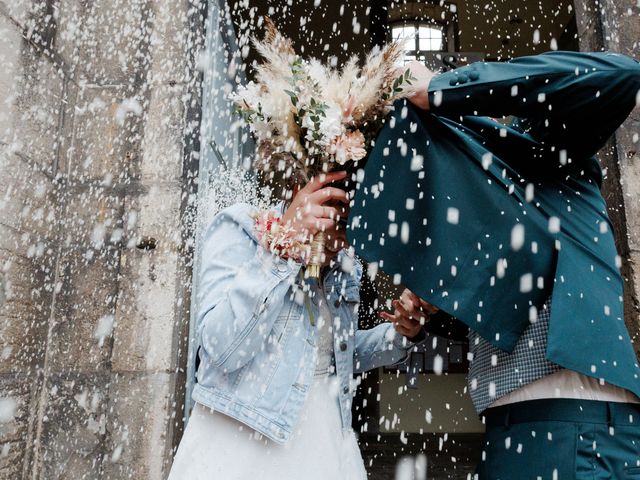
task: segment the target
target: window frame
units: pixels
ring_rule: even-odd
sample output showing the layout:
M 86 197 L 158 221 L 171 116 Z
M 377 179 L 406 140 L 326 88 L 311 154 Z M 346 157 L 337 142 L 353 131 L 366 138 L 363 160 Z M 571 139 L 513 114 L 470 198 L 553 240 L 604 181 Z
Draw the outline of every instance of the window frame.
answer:
M 394 41 L 393 29 L 399 27 L 413 27 L 414 31 L 413 37 L 414 41 L 414 49 L 403 49 L 405 58 L 412 57 L 419 61 L 427 54 L 448 52 L 447 24 L 445 22 L 441 22 L 431 19 L 414 19 L 408 20 L 404 19 L 391 22 L 388 27 L 389 35 L 391 41 Z M 442 37 L 441 50 L 430 50 L 420 49 L 420 26 L 432 28 L 436 27 L 440 30 Z

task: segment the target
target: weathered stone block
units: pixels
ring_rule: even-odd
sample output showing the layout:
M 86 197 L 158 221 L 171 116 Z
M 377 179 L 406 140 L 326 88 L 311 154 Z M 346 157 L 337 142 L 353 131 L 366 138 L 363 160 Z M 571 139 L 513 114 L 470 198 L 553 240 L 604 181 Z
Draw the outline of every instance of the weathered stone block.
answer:
M 177 293 L 180 288 L 178 270 L 181 243 L 179 218 L 181 195 L 180 187 L 168 185 L 150 185 L 140 195 L 127 197 L 127 217 L 136 221 L 129 223 L 127 231 L 128 248 L 122 253 L 120 291 L 117 308 L 112 361 L 114 369 L 140 371 L 148 370 L 171 371 L 177 367 L 175 347 L 177 339 L 176 312 Z
M 0 141 L 8 146 L 9 151 L 21 154 L 39 165 L 47 171 L 52 172 L 59 139 L 58 132 L 64 87 L 64 78 L 57 67 L 45 56 L 39 54 L 22 39 L 20 30 L 12 21 L 0 16 L 0 60 L 5 70 L 0 80 L 0 99 L 3 105 L 0 115 Z
M 71 183 L 85 183 L 94 181 L 109 186 L 119 183 L 127 183 L 129 179 L 129 170 L 130 164 L 135 155 L 134 147 L 140 135 L 138 128 L 139 119 L 131 118 L 143 112 L 135 100 L 128 100 L 125 89 L 118 87 L 100 87 L 84 86 L 79 89 L 75 111 L 73 133 L 74 139 L 71 148 L 67 151 L 68 171 Z
M 41 271 L 41 265 L 37 265 L 30 261 L 24 262 L 7 252 L 0 251 L 0 262 L 3 266 L 0 275 L 0 286 L 4 298 L 0 303 L 0 373 L 11 372 L 34 372 L 42 366 L 45 350 L 47 327 L 51 309 L 53 277 L 43 278 L 47 275 Z M 47 258 L 46 262 L 54 263 Z
M 39 237 L 0 224 L 0 372 L 21 372 L 32 371 L 41 365 L 53 293 L 55 273 L 55 262 L 57 255 L 57 247 Z
M 629 163 L 621 166 L 621 172 L 623 180 L 622 185 L 625 201 L 625 207 L 627 222 L 629 247 L 633 250 L 640 251 L 640 154 L 636 154 L 629 159 Z
M 114 399 L 108 419 L 107 429 L 109 433 L 105 450 L 107 456 L 104 465 L 104 479 L 120 479 L 124 478 L 157 479 L 166 478 L 172 458 L 169 441 L 175 424 L 180 421 L 180 414 L 176 415 L 178 407 L 175 403 L 174 394 L 177 382 L 183 382 L 185 377 L 166 373 L 142 374 L 121 372 L 113 374 L 109 394 L 110 398 Z
M 39 165 L 33 163 L 23 156 L 10 153 L 6 146 L 0 146 L 0 170 L 3 174 L 0 178 L 0 223 L 11 227 L 22 232 L 28 232 L 30 236 L 37 237 L 43 241 L 52 241 L 57 235 L 59 216 L 59 212 L 57 199 L 58 187 L 51 177 L 46 174 Z
M 68 0 L 60 3 L 56 43 L 57 51 L 69 66 L 74 78 L 102 85 L 115 84 L 140 85 L 145 81 L 150 86 L 171 83 L 181 83 L 186 81 L 189 30 L 186 9 L 178 9 L 170 2 L 148 2 L 144 0 L 103 0 L 95 2 L 80 0 Z
M 31 416 L 31 409 L 33 398 L 32 386 L 36 383 L 36 375 L 14 374 L 2 374 L 0 380 L 0 479 L 13 479 L 20 478 L 27 447 L 26 441 L 28 428 Z
M 148 46 L 152 25 L 150 2 L 143 0 L 100 0 L 91 2 L 84 0 L 67 0 L 60 3 L 58 18 L 58 28 L 56 40 L 57 51 L 70 67 L 73 78 L 86 80 L 100 85 L 117 84 L 133 84 L 141 81 L 149 62 Z
M 26 23 L 29 11 L 32 7 L 34 0 L 0 0 L 0 13 L 7 15 L 16 22 L 22 25 Z
M 640 303 L 638 303 L 638 292 L 640 284 L 640 251 L 635 250 L 630 252 L 629 258 L 631 269 L 632 278 L 630 279 L 635 287 L 634 297 L 628 306 L 625 310 L 627 314 L 625 317 L 625 322 L 634 344 L 634 347 L 639 358 L 640 358 Z
M 182 125 L 184 121 L 186 87 L 182 85 L 172 86 L 164 85 L 151 89 L 145 115 L 144 134 L 140 161 L 134 174 L 144 182 L 169 181 L 177 182 L 181 179 L 183 162 L 184 138 Z
M 106 433 L 108 406 L 109 376 L 95 373 L 87 374 L 74 372 L 62 373 L 51 372 L 45 386 L 46 390 L 41 435 L 37 440 L 39 444 L 39 454 L 34 469 L 37 474 L 35 478 L 52 479 L 92 479 L 101 478 L 101 465 L 104 457 L 103 444 Z
M 190 33 L 186 9 L 176 9 L 172 3 L 166 2 L 155 2 L 149 15 L 152 20 L 152 28 L 149 45 L 149 56 L 150 64 L 145 81 L 151 89 L 160 85 L 173 85 L 187 82 L 187 63 L 190 53 L 189 37 Z
M 59 268 L 60 277 L 51 328 L 51 336 L 47 348 L 51 366 L 56 369 L 82 369 L 88 371 L 102 371 L 109 368 L 112 329 L 117 291 L 117 255 L 113 258 L 97 257 L 88 260 L 81 252 L 68 250 L 63 252 L 64 257 Z
M 56 297 L 51 340 L 49 345 L 51 364 L 53 369 L 80 368 L 90 370 L 102 370 L 108 367 L 111 344 L 111 331 L 117 298 L 120 255 L 122 199 L 112 191 L 92 187 L 71 189 L 66 208 L 64 236 L 61 237 L 62 251 L 57 274 Z

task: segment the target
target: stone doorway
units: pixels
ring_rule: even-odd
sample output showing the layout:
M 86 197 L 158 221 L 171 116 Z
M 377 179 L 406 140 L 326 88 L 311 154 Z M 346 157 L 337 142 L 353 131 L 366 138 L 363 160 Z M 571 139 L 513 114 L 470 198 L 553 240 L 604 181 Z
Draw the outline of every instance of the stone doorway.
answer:
M 252 79 L 252 62 L 259 61 L 253 50 L 248 48 L 250 35 L 261 35 L 260 18 L 269 14 L 302 54 L 341 64 L 352 54 L 364 55 L 370 48 L 388 41 L 397 32 L 413 37 L 406 50 L 406 59 L 419 58 L 435 68 L 446 68 L 479 60 L 499 61 L 553 49 L 579 50 L 575 16 L 571 2 L 547 2 L 534 8 L 507 1 L 497 3 L 490 8 L 481 7 L 474 2 L 458 1 L 436 2 L 379 2 L 360 0 L 343 5 L 307 0 L 301 2 L 271 1 L 253 2 L 233 8 L 223 2 L 210 4 L 207 39 L 215 67 L 205 72 L 205 83 L 231 86 Z M 359 434 L 361 449 L 372 478 L 391 478 L 398 461 L 404 456 L 427 455 L 430 479 L 467 478 L 479 458 L 483 428 L 466 393 L 467 345 L 436 338 L 424 351 L 414 357 L 412 364 L 396 369 L 381 369 L 363 375 L 354 406 L 354 428 Z M 209 168 L 227 170 L 229 165 L 242 166 L 252 150 L 206 119 L 230 112 L 227 98 L 213 99 L 210 89 L 204 88 L 202 136 L 204 140 L 200 168 L 200 186 L 206 185 Z M 384 282 L 379 285 L 365 285 L 362 311 L 374 313 L 361 316 L 361 328 L 373 326 L 378 321 L 373 304 L 382 305 L 399 292 Z M 445 359 L 443 372 L 433 373 L 435 356 Z M 220 74 L 220 68 L 232 71 L 233 75 Z

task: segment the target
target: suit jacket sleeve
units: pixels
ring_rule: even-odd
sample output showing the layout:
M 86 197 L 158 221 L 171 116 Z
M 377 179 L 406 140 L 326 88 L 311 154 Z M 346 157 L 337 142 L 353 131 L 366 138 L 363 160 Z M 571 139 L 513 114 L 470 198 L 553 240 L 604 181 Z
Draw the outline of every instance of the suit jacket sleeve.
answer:
M 431 316 L 429 322 L 426 323 L 424 327 L 425 331 L 429 333 L 452 340 L 457 340 L 459 341 L 467 339 L 469 331 L 469 327 L 454 317 L 441 310 Z
M 586 158 L 595 154 L 629 114 L 639 100 L 640 78 L 640 64 L 635 60 L 620 54 L 606 53 L 551 52 L 539 55 L 518 58 L 508 62 L 480 62 L 435 76 L 429 86 L 430 109 L 434 114 L 455 119 L 465 116 L 518 117 L 525 120 L 524 125 L 535 139 L 558 152 L 564 151 L 572 159 Z

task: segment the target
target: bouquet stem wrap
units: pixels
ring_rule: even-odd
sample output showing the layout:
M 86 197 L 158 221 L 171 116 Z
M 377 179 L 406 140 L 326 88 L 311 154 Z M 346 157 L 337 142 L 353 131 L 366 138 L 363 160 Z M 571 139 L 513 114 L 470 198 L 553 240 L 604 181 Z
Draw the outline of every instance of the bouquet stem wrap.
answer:
M 310 260 L 306 268 L 307 272 L 309 278 L 318 279 L 320 278 L 320 272 L 323 261 L 323 257 L 325 248 L 325 236 L 323 232 L 319 231 L 314 236 L 310 250 Z

